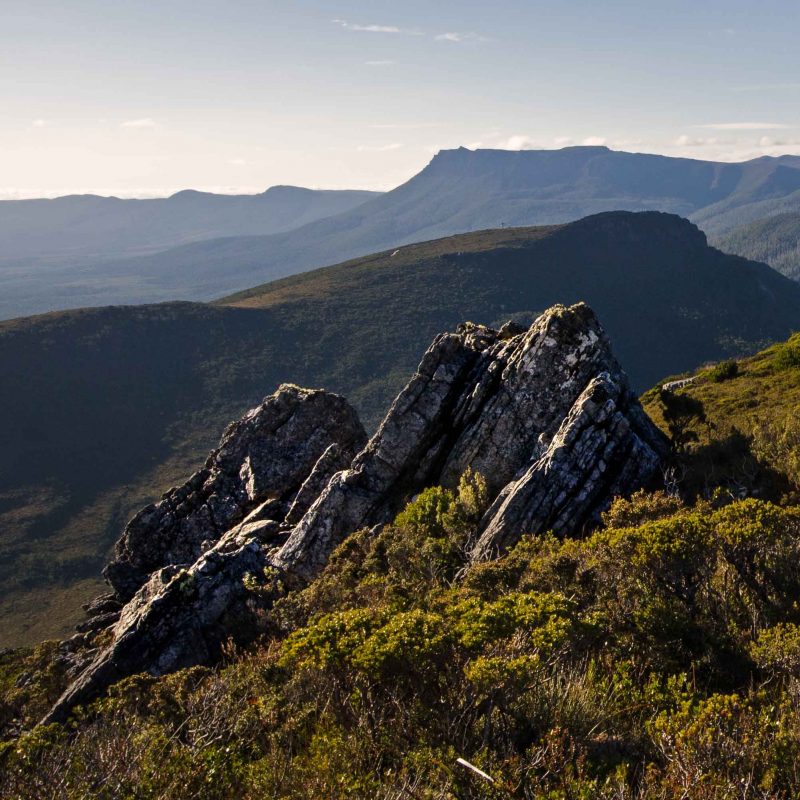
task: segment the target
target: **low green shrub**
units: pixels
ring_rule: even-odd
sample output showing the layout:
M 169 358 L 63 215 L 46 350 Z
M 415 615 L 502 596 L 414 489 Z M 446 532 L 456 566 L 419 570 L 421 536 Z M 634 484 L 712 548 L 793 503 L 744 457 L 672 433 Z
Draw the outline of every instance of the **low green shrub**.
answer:
M 473 475 L 457 490 L 428 489 L 381 531 L 358 531 L 338 548 L 320 578 L 303 591 L 290 594 L 274 608 L 270 638 L 214 669 L 198 667 L 162 677 L 133 676 L 77 716 L 70 726 L 35 729 L 15 738 L 14 718 L 29 726 L 59 684 L 55 648 L 0 663 L 7 706 L 6 740 L 0 747 L 0 797 L 118 798 L 452 798 L 603 798 L 627 800 L 727 797 L 795 798 L 800 792 L 800 572 L 800 511 L 756 500 L 687 506 L 664 494 L 641 494 L 614 503 L 605 518 L 606 526 L 587 538 L 524 537 L 509 553 L 494 562 L 470 565 L 466 555 L 482 509 L 479 480 Z M 34 666 L 35 682 L 29 684 L 24 664 Z M 460 757 L 490 777 L 461 764 Z
M 738 363 L 734 360 L 727 360 L 718 363 L 706 372 L 708 379 L 714 382 L 719 383 L 735 378 L 738 374 Z

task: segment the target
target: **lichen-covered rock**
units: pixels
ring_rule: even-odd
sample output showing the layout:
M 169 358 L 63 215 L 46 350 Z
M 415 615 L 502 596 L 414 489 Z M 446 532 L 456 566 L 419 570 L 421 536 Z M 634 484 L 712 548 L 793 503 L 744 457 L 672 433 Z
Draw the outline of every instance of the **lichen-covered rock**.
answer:
M 283 384 L 276 392 L 227 429 L 217 449 L 211 453 L 204 467 L 181 486 L 168 491 L 160 501 L 143 509 L 129 523 L 116 546 L 113 559 L 103 573 L 120 598 L 129 599 L 157 568 L 172 564 L 191 564 L 226 532 L 258 506 L 267 507 L 270 518 L 282 520 L 300 488 L 329 447 L 336 445 L 340 454 L 339 462 L 330 464 L 327 479 L 339 468 L 338 463 L 349 460 L 364 446 L 366 435 L 354 410 L 342 397 L 320 390 L 310 390 Z
M 349 467 L 354 455 L 350 450 L 346 450 L 335 442 L 322 454 L 309 475 L 297 493 L 291 506 L 285 517 L 286 525 L 293 525 L 299 522 L 320 494 L 334 474 Z
M 493 499 L 528 466 L 538 451 L 540 437 L 552 438 L 584 390 L 598 374 L 606 374 L 625 397 L 625 410 L 638 415 L 639 427 L 654 428 L 642 415 L 599 322 L 589 306 L 578 304 L 571 307 L 555 306 L 540 316 L 528 330 L 515 335 L 510 328 L 501 333 L 475 325 L 460 326 L 458 333 L 439 336 L 425 355 L 415 376 L 394 402 L 380 428 L 349 469 L 334 476 L 304 517 L 298 522 L 273 561 L 292 580 L 309 581 L 320 571 L 334 547 L 349 533 L 361 527 L 389 520 L 407 498 L 429 485 L 455 486 L 467 467 L 483 474 Z M 658 433 L 644 437 L 651 444 L 657 441 Z
M 257 626 L 247 623 L 254 610 L 251 605 L 253 594 L 247 589 L 248 578 L 261 579 L 267 566 L 266 550 L 257 538 L 243 539 L 231 532 L 187 569 L 170 566 L 155 571 L 124 608 L 112 631 L 111 642 L 99 651 L 51 709 L 43 723 L 63 722 L 76 705 L 88 702 L 116 681 L 134 673 L 146 671 L 155 675 L 164 674 L 187 666 L 211 662 L 217 655 L 222 644 L 232 635 L 241 640 Z
M 311 580 L 325 564 L 330 553 L 346 535 L 366 525 L 388 520 L 405 497 L 418 490 L 435 471 L 430 455 L 444 446 L 454 412 L 466 386 L 471 385 L 485 371 L 491 359 L 486 354 L 497 341 L 496 332 L 478 326 L 463 326 L 459 333 L 439 335 L 424 356 L 416 373 L 394 402 L 379 429 L 362 452 L 357 455 L 350 468 L 333 476 L 314 503 L 297 524 L 285 544 L 272 560 L 275 566 L 284 571 L 290 580 Z
M 600 513 L 615 496 L 627 494 L 646 483 L 655 473 L 664 450 L 664 444 L 626 386 L 618 384 L 605 372 L 589 383 L 549 442 L 542 436 L 539 443 L 540 456 L 501 492 L 485 515 L 482 532 L 471 554 L 472 561 L 496 558 L 516 543 L 525 532 L 551 531 L 558 535 L 579 533 L 589 524 L 596 523 Z

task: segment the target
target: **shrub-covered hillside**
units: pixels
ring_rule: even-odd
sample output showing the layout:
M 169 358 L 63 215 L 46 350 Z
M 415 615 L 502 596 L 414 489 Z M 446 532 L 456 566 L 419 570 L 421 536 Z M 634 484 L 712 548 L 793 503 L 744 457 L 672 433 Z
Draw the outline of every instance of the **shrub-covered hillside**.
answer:
M 47 644 L 28 654 L 5 654 L 2 664 L 2 791 L 4 797 L 391 798 L 639 798 L 796 797 L 800 789 L 800 573 L 800 511 L 756 500 L 700 502 L 691 508 L 660 492 L 616 502 L 605 517 L 606 526 L 587 539 L 526 538 L 503 559 L 464 569 L 464 545 L 483 503 L 481 477 L 466 475 L 456 493 L 433 488 L 423 493 L 380 533 L 361 532 L 344 542 L 317 583 L 279 604 L 256 651 L 235 653 L 218 669 L 192 668 L 161 679 L 139 675 L 123 682 L 66 728 L 50 726 L 12 738 L 18 729 L 35 721 L 59 690 L 64 677 Z
M 800 279 L 800 214 L 793 211 L 757 220 L 737 227 L 723 235 L 715 238 L 713 243 L 724 251 L 769 264 L 775 269 L 794 280 Z
M 645 410 L 673 439 L 673 456 L 669 477 L 674 489 L 689 496 L 708 495 L 718 486 L 734 496 L 754 495 L 773 500 L 797 501 L 800 482 L 800 335 L 795 334 L 786 341 L 778 343 L 749 358 L 725 361 L 684 376 L 690 383 L 666 393 L 658 385 L 641 397 Z
M 615 500 L 592 535 L 525 537 L 506 556 L 491 562 L 469 565 L 466 548 L 487 505 L 483 477 L 467 472 L 456 491 L 433 487 L 419 494 L 388 527 L 358 532 L 344 541 L 313 585 L 288 595 L 260 619 L 261 633 L 252 649 L 228 648 L 224 662 L 215 668 L 195 667 L 164 677 L 140 675 L 124 680 L 65 726 L 34 727 L 69 681 L 70 657 L 52 643 L 0 655 L 0 796 L 63 798 L 564 798 L 636 799 L 800 797 L 800 435 L 795 418 L 800 396 L 800 340 L 796 336 L 753 357 L 704 367 L 687 385 L 653 389 L 643 397 L 647 409 L 672 437 L 672 455 L 665 466 L 666 490 Z M 257 596 L 260 582 L 245 577 L 245 586 Z
M 467 320 L 499 327 L 509 319 L 528 324 L 550 304 L 588 301 L 599 315 L 634 386 L 643 389 L 667 373 L 693 368 L 700 363 L 752 352 L 800 327 L 800 286 L 761 265 L 723 254 L 707 246 L 704 235 L 688 222 L 667 214 L 603 214 L 560 227 L 482 231 L 411 245 L 258 287 L 211 306 L 184 303 L 71 311 L 0 323 L 0 608 L 0 641 L 15 645 L 31 644 L 47 637 L 65 635 L 81 616 L 80 605 L 100 592 L 99 573 L 111 547 L 132 514 L 198 468 L 226 425 L 286 381 L 340 392 L 354 404 L 368 429 L 377 424 L 434 336 Z

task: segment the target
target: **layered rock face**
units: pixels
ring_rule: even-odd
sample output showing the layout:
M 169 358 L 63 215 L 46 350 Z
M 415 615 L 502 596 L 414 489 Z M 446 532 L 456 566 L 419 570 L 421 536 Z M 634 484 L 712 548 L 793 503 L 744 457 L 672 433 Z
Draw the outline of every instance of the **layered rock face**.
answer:
M 144 508 L 130 521 L 115 548 L 114 557 L 104 571 L 104 576 L 121 599 L 129 599 L 158 567 L 179 564 L 191 565 L 228 530 L 249 515 L 254 519 L 283 519 L 305 480 L 315 471 L 315 482 L 321 484 L 347 465 L 366 442 L 366 435 L 355 412 L 343 398 L 326 392 L 283 385 L 278 391 L 227 429 L 217 449 L 211 453 L 204 467 L 181 486 L 171 490 L 157 503 Z
M 229 635 L 247 639 L 249 614 L 257 604 L 263 611 L 280 592 L 311 582 L 324 567 L 332 550 L 348 535 L 361 528 L 389 522 L 406 501 L 428 485 L 454 486 L 467 467 L 484 475 L 492 501 L 473 543 L 471 558 L 480 561 L 501 554 L 526 533 L 578 534 L 594 523 L 613 496 L 627 494 L 651 480 L 667 447 L 662 436 L 642 411 L 596 317 L 586 305 L 551 308 L 527 330 L 507 326 L 499 331 L 469 324 L 436 338 L 372 439 L 356 454 L 365 437 L 352 409 L 337 396 L 286 386 L 229 429 L 201 472 L 132 519 L 105 574 L 117 594 L 97 607 L 127 600 L 112 630 L 111 643 L 96 653 L 47 719 L 63 720 L 75 704 L 85 702 L 119 678 L 141 670 L 157 674 L 213 659 L 220 643 Z
M 482 520 L 480 535 L 471 553 L 472 561 L 487 560 L 499 556 L 518 540 L 522 532 L 550 530 L 558 535 L 579 534 L 586 525 L 595 523 L 610 498 L 626 494 L 656 472 L 663 449 L 663 442 L 637 402 L 605 371 L 590 382 L 577 400 L 553 437 L 541 436 L 539 444 L 540 455 L 499 493 Z

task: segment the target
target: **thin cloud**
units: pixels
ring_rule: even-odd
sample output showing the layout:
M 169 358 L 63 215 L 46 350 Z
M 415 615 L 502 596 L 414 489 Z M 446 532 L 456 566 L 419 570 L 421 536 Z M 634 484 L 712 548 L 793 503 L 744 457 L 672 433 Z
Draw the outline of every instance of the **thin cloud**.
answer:
M 800 82 L 775 82 L 771 83 L 751 84 L 732 87 L 731 91 L 738 92 L 754 92 L 792 90 L 800 89 Z
M 759 139 L 759 146 L 765 148 L 790 148 L 797 149 L 800 145 L 800 140 L 796 139 L 775 139 L 768 136 L 764 136 Z
M 396 62 L 393 60 L 370 60 L 363 63 L 368 66 L 373 66 L 377 67 L 382 66 L 387 66 L 394 65 Z
M 142 118 L 129 120 L 121 122 L 121 127 L 126 128 L 140 129 L 153 128 L 158 125 L 154 119 L 148 117 L 146 118 Z
M 423 35 L 418 31 L 401 28 L 393 25 L 352 23 L 346 20 L 339 19 L 335 19 L 331 21 L 348 31 L 388 34 Z
M 243 166 L 247 164 L 246 160 L 242 158 L 232 158 L 234 159 L 230 159 L 229 163 L 234 166 Z
M 483 140 L 478 140 L 467 143 L 465 147 L 470 150 L 488 149 L 518 151 L 525 150 L 539 149 L 541 145 L 526 135 L 513 135 L 509 137 L 499 139 L 493 136 L 491 141 Z
M 36 119 L 31 122 L 32 126 L 38 128 L 42 128 L 46 126 L 48 122 L 44 119 L 39 118 L 41 119 Z
M 788 129 L 790 126 L 781 123 L 761 122 L 734 122 L 730 123 L 716 123 L 699 125 L 693 126 L 697 128 L 720 130 L 732 130 L 747 131 L 770 130 L 779 130 Z
M 515 151 L 537 149 L 539 145 L 537 145 L 536 141 L 524 135 L 513 135 L 499 145 L 501 149 L 513 150 Z
M 442 123 L 434 122 L 421 122 L 419 123 L 398 123 L 376 124 L 371 124 L 367 127 L 374 130 L 409 130 L 424 129 L 440 127 Z
M 719 140 L 716 138 L 692 137 L 684 134 L 680 136 L 675 140 L 674 144 L 679 147 L 698 147 L 715 145 L 719 144 Z
M 391 143 L 384 145 L 378 145 L 374 146 L 370 145 L 361 145 L 356 149 L 360 152 L 386 152 L 396 150 L 405 146 L 401 143 Z
M 480 149 L 484 148 L 517 151 L 557 149 L 574 145 L 575 141 L 572 137 L 560 136 L 548 141 L 535 139 L 526 135 L 518 134 L 503 138 L 494 137 L 491 141 L 483 140 L 475 141 L 465 145 L 469 149 Z M 583 139 L 582 144 L 588 146 L 599 146 L 608 144 L 608 140 L 603 137 L 592 136 Z
M 446 32 L 433 37 L 437 41 L 442 41 L 454 43 L 475 42 L 483 42 L 488 41 L 487 38 L 474 32 Z

